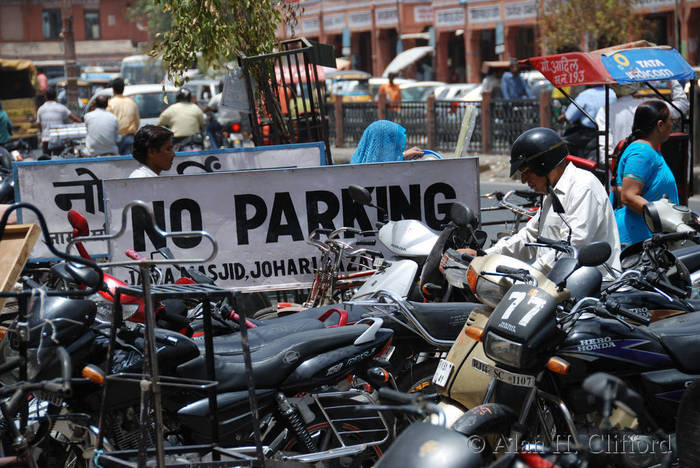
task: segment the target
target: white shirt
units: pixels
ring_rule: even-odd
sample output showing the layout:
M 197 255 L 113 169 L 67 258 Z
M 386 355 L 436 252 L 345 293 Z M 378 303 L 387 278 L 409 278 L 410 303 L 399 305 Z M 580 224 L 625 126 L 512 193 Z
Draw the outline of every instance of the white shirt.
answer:
M 119 151 L 117 145 L 117 140 L 119 136 L 118 123 L 117 117 L 104 109 L 98 108 L 86 114 L 84 118 L 87 128 L 86 145 L 88 154 L 92 156 L 103 155 L 118 155 Z
M 631 95 L 620 97 L 615 103 L 610 104 L 609 119 L 609 154 L 612 154 L 618 142 L 626 138 L 631 134 L 635 111 L 638 105 L 645 101 L 652 99 L 661 100 L 654 96 L 647 96 L 636 98 Z M 689 100 L 680 84 L 677 80 L 670 80 L 671 94 L 671 101 L 675 107 L 679 109 L 684 115 L 688 115 L 689 105 Z M 605 131 L 605 109 L 603 105 L 595 117 L 599 129 Z M 600 163 L 603 164 L 605 156 L 605 134 L 599 136 L 598 142 L 600 150 L 599 154 L 601 159 Z M 664 101 L 669 109 L 672 120 L 680 118 L 681 114 L 672 106 L 668 102 Z
M 241 119 L 241 113 L 237 110 L 227 107 L 221 105 L 222 97 L 222 93 L 218 93 L 212 97 L 207 106 L 214 112 L 216 112 L 216 118 L 219 123 L 224 124 L 229 124 L 233 122 L 239 122 Z
M 621 250 L 617 226 L 611 204 L 602 185 L 592 173 L 568 164 L 554 189 L 565 210 L 562 215 L 571 228 L 571 243 L 575 248 L 580 248 L 593 242 L 602 241 L 608 242 L 613 250 L 606 264 L 619 271 L 621 270 L 619 257 Z M 494 246 L 486 250 L 487 254 L 498 253 L 514 257 L 524 261 L 535 259 L 532 267 L 546 274 L 551 270 L 557 258 L 557 253 L 554 249 L 529 247 L 524 243 L 535 242 L 538 236 L 556 240 L 568 240 L 570 231 L 561 218 L 552 208 L 551 196 L 547 195 L 539 212 L 515 235 L 502 239 Z M 601 269 L 605 279 L 613 279 L 605 270 Z
M 62 125 L 69 121 L 70 110 L 65 106 L 55 101 L 46 101 L 37 111 L 37 121 L 41 126 L 41 141 L 49 141 L 49 128 L 52 126 Z
M 156 173 L 148 167 L 142 164 L 140 164 L 138 168 L 131 172 L 128 178 L 134 178 L 155 177 L 159 177 Z

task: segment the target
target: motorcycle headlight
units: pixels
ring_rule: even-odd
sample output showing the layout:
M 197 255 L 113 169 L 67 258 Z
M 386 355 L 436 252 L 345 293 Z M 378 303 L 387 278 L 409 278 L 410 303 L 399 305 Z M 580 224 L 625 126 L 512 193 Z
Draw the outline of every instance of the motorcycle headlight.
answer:
M 484 350 L 486 356 L 495 361 L 514 368 L 520 368 L 523 350 L 522 344 L 501 337 L 492 332 L 488 332 L 483 342 Z
M 480 276 L 470 267 L 467 272 L 467 282 L 471 290 L 479 299 L 483 303 L 493 308 L 500 302 L 505 292 L 499 284 L 489 281 L 485 276 Z

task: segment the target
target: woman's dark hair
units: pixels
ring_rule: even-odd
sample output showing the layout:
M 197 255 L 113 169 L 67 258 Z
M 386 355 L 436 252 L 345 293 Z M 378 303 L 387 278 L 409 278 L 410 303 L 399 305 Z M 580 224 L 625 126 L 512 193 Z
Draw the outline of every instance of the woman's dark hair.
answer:
M 145 164 L 148 153 L 148 149 L 152 148 L 158 150 L 173 137 L 173 133 L 166 128 L 154 125 L 145 125 L 137 131 L 134 137 L 134 141 L 132 147 L 132 156 L 138 161 L 143 164 Z
M 636 140 L 648 137 L 656 127 L 659 120 L 664 121 L 670 117 L 670 113 L 666 103 L 660 100 L 648 100 L 640 103 L 635 112 L 633 121 L 632 132 L 624 141 L 623 145 L 615 150 L 613 154 L 619 159 L 629 145 Z

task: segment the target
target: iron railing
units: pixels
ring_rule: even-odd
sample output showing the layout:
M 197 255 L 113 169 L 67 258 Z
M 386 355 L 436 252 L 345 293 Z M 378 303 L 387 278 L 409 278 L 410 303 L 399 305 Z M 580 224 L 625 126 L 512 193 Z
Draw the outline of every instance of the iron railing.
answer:
M 483 152 L 481 102 L 441 101 L 435 100 L 430 107 L 429 102 L 413 102 L 387 103 L 384 118 L 399 123 L 407 130 L 407 147 L 416 146 L 428 148 L 430 137 L 429 132 L 433 131 L 432 149 L 450 154 L 455 151 L 462 121 L 468 106 L 475 106 L 477 110 L 475 125 L 467 152 L 473 154 Z M 508 154 L 513 141 L 525 130 L 541 125 L 539 100 L 511 100 L 491 99 L 489 109 L 490 129 L 489 152 L 496 154 Z M 371 123 L 379 119 L 380 113 L 376 102 L 342 103 L 342 123 L 343 137 L 342 146 L 349 147 L 358 145 L 365 128 Z M 326 113 L 329 119 L 330 143 L 333 147 L 339 144 L 336 139 L 336 110 L 332 102 L 326 106 Z M 561 124 L 552 120 L 552 128 L 559 131 Z M 432 126 L 428 123 L 432 116 Z

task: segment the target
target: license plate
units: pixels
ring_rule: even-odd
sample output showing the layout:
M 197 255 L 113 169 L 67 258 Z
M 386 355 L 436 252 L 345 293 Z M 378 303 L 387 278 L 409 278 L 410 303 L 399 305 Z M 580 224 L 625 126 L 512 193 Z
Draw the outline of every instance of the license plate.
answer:
M 535 376 L 514 373 L 495 367 L 480 360 L 472 357 L 472 367 L 475 369 L 496 379 L 511 385 L 526 387 L 535 387 Z
M 451 372 L 454 367 L 452 363 L 444 359 L 440 359 L 438 366 L 432 380 L 433 383 L 441 387 L 445 387 L 450 376 Z

